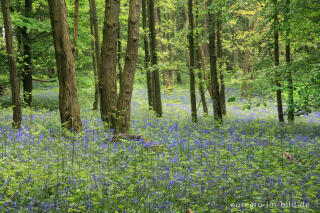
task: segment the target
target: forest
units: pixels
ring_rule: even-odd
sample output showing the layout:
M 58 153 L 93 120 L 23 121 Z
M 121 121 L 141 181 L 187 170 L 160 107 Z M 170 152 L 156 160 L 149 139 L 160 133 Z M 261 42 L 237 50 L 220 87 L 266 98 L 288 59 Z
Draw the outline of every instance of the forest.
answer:
M 80 0 L 1 0 L 0 27 L 0 212 L 199 212 L 320 212 L 320 0 Z

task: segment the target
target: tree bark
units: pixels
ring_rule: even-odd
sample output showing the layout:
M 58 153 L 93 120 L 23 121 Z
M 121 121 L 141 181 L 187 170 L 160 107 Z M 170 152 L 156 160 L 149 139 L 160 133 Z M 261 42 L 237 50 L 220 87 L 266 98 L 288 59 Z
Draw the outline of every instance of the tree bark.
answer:
M 198 68 L 199 85 L 199 89 L 203 111 L 207 116 L 208 114 L 208 110 L 207 103 L 205 95 L 205 91 L 204 87 L 205 85 L 203 77 L 203 73 L 205 72 L 205 64 L 202 64 L 201 57 L 200 48 L 199 33 L 197 34 L 196 32 L 195 37 L 196 37 L 195 42 L 196 49 L 195 52 L 195 63 L 197 70 Z M 199 11 L 197 9 L 196 13 L 195 22 L 194 20 L 195 26 L 194 26 L 197 30 L 198 24 L 198 15 Z M 198 1 L 194 2 L 197 4 L 200 2 Z
M 160 59 L 162 64 L 165 64 L 166 60 L 165 55 L 164 57 L 165 48 L 162 42 L 161 41 L 162 36 L 163 38 L 163 33 L 161 29 L 161 16 L 160 9 L 161 8 L 157 7 L 156 11 L 156 21 L 157 27 L 156 34 L 160 35 L 159 36 L 159 39 L 157 39 L 157 45 L 159 48 L 160 55 Z M 165 89 L 165 91 L 170 91 L 170 87 L 168 71 L 166 68 L 161 71 L 162 73 L 163 82 Z
M 92 27 L 94 42 L 94 52 L 96 60 L 96 72 L 94 69 L 95 87 L 95 98 L 93 104 L 93 110 L 94 110 L 98 109 L 99 97 L 99 84 L 98 73 L 100 62 L 100 42 L 99 35 L 98 22 L 97 18 L 96 5 L 95 0 L 89 0 L 90 6 L 90 18 Z
M 222 37 L 221 39 L 222 27 L 221 14 L 219 11 L 219 14 L 217 18 L 217 55 L 220 60 L 220 82 L 220 96 L 221 110 L 223 115 L 226 115 L 227 113 L 226 109 L 225 92 L 224 73 L 223 74 L 222 52 L 223 54 L 222 45 Z
M 63 0 L 57 0 L 53 1 L 49 0 L 49 7 L 52 30 L 54 43 L 57 68 L 59 83 L 59 108 L 62 126 L 69 130 L 73 130 L 77 132 L 82 131 L 82 124 L 80 116 L 80 109 L 78 101 L 77 91 L 76 76 L 75 66 L 70 39 L 68 28 L 65 1 Z
M 288 25 L 287 28 L 288 29 L 286 33 L 287 34 L 286 47 L 286 62 L 288 67 L 287 69 L 287 73 L 288 91 L 288 121 L 293 123 L 294 121 L 294 112 L 295 108 L 294 103 L 294 92 L 293 83 L 292 72 L 289 66 L 290 66 L 291 62 L 291 47 L 289 38 L 290 32 L 290 28 Z M 287 25 L 289 21 L 290 4 L 291 4 L 290 0 L 286 0 L 286 18 L 285 16 L 286 19 Z
M 154 93 L 152 85 L 152 76 L 149 68 L 150 62 L 149 40 L 148 36 L 147 23 L 147 0 L 142 0 L 142 11 L 143 23 L 144 37 L 144 41 L 145 59 L 145 67 L 146 71 L 147 83 L 148 101 L 149 107 L 151 110 L 153 106 L 153 101 Z
M 12 31 L 12 27 L 9 9 L 9 4 L 8 0 L 1 0 L 1 3 L 3 15 L 3 19 L 5 30 L 6 50 L 8 55 L 8 59 L 10 75 L 10 81 L 12 94 L 13 116 L 13 127 L 18 128 L 22 127 L 21 126 L 22 118 L 22 112 L 20 98 L 19 82 L 17 74 L 16 63 L 16 58 L 14 52 L 13 42 Z
M 106 126 L 115 126 L 113 115 L 115 115 L 115 111 L 117 103 L 117 82 L 116 84 L 117 76 L 116 70 L 117 60 L 117 43 L 119 22 L 120 2 L 119 0 L 106 0 L 105 7 L 105 15 L 103 35 L 103 40 L 101 50 L 101 59 L 99 69 L 99 82 L 100 100 L 100 104 L 101 118 Z
M 167 34 L 168 47 L 169 55 L 170 66 L 169 73 L 169 88 L 171 92 L 173 91 L 174 87 L 174 78 L 175 80 L 174 69 L 173 67 L 174 61 L 173 46 L 172 45 L 170 31 Z M 171 14 L 168 15 L 169 19 L 170 21 L 171 19 Z
M 193 4 L 192 0 L 188 0 L 188 16 L 190 21 L 189 24 L 189 30 L 188 34 L 189 44 L 190 64 L 189 70 L 190 80 L 190 87 L 191 105 L 191 109 L 192 121 L 196 123 L 197 123 L 197 110 L 196 103 L 195 84 L 195 83 L 194 64 L 195 66 L 194 58 L 195 60 L 194 53 L 194 24 L 193 19 L 194 21 L 193 14 Z
M 95 0 L 89 0 L 90 10 L 90 27 L 92 39 L 92 54 L 93 66 L 95 85 L 95 93 L 93 105 L 93 110 L 97 110 L 98 109 L 99 95 L 98 76 L 98 57 L 99 52 L 100 44 L 96 44 L 96 40 L 98 39 L 99 41 L 99 35 L 95 33 L 95 25 L 97 25 L 98 24 L 94 22 L 97 21 L 97 18 L 93 16 L 96 16 L 95 5 Z M 97 50 L 98 47 L 98 52 Z
M 119 83 L 121 86 L 122 78 L 122 74 L 123 76 L 122 71 L 121 61 L 122 51 L 121 35 L 120 27 L 121 29 L 120 24 L 119 22 L 118 34 L 117 45 L 118 51 L 117 49 L 118 53 L 117 56 L 117 60 L 119 75 Z
M 178 70 L 180 69 L 176 69 L 175 74 L 176 72 L 176 79 L 178 84 L 182 84 L 182 80 L 180 71 Z M 174 35 L 178 34 L 176 32 L 176 25 L 174 25 Z M 176 22 L 176 17 L 174 17 L 174 21 L 176 24 L 177 20 Z
M 140 12 L 141 0 L 130 0 L 129 12 L 128 25 L 128 36 L 125 63 L 123 74 L 123 78 L 122 83 L 120 89 L 119 98 L 117 104 L 117 117 L 118 121 L 117 132 L 124 133 L 128 131 L 130 123 L 130 107 L 133 88 L 134 77 L 136 68 L 136 64 L 138 55 L 139 38 Z
M 79 0 L 75 0 L 74 17 L 74 24 L 73 39 L 74 43 L 73 41 L 73 46 L 72 50 L 74 57 L 75 58 L 76 58 L 77 48 L 77 40 L 78 28 L 79 12 Z
M 220 125 L 223 121 L 222 116 L 220 99 L 219 84 L 217 72 L 217 66 L 216 45 L 216 15 L 211 12 L 213 11 L 209 11 L 208 18 L 209 18 L 208 23 L 209 29 L 208 27 L 209 35 L 209 49 L 210 63 L 210 67 L 211 83 L 213 91 L 213 103 L 214 117 L 215 125 Z M 208 2 L 210 7 L 210 3 L 213 4 L 213 0 L 209 1 Z
M 158 64 L 158 57 L 156 49 L 157 44 L 156 40 L 155 21 L 154 0 L 149 0 L 148 3 L 149 3 L 148 7 L 149 11 L 149 21 L 150 41 L 151 58 L 151 62 L 153 69 L 152 76 L 153 74 L 153 86 L 154 94 L 155 96 L 153 97 L 154 103 L 153 109 L 154 109 L 158 117 L 162 117 L 162 106 L 161 97 L 160 82 Z
M 249 65 L 250 56 L 250 52 L 248 48 L 249 47 L 246 47 L 244 52 L 245 52 L 244 60 L 243 75 L 243 79 L 241 93 L 241 97 L 243 98 L 247 98 L 248 96 L 247 88 L 248 82 Z
M 23 56 L 24 54 L 23 61 L 22 81 L 23 85 L 23 103 L 30 107 L 32 106 L 32 52 L 31 45 L 30 45 L 32 41 L 30 32 L 27 32 L 27 27 L 23 27 L 21 31 L 21 33 L 23 40 Z M 25 0 L 25 7 L 24 16 L 28 18 L 32 17 L 32 0 Z
M 275 9 L 274 14 L 274 49 L 275 65 L 276 67 L 279 66 L 279 41 L 278 22 L 278 8 L 277 0 L 273 0 L 274 5 Z M 275 83 L 277 87 L 277 102 L 278 116 L 279 122 L 284 122 L 283 108 L 282 105 L 282 93 L 280 79 L 280 75 L 279 71 L 276 71 L 276 79 Z

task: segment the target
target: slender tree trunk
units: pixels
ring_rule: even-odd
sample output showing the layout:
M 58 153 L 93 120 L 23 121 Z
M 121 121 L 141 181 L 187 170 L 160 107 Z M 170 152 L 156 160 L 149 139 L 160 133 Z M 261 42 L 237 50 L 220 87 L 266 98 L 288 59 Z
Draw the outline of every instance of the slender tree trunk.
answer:
M 23 70 L 22 74 L 23 92 L 23 98 L 24 102 L 27 106 L 31 107 L 32 103 L 32 54 L 31 45 L 30 45 L 32 41 L 30 32 L 27 32 L 27 27 L 23 27 L 21 31 L 21 33 L 23 40 L 23 56 L 24 54 L 23 61 Z M 29 18 L 32 17 L 32 0 L 25 0 L 25 9 L 24 13 L 25 17 Z
M 294 94 L 292 72 L 290 68 L 291 67 L 288 67 L 287 70 L 288 91 L 288 121 L 290 122 L 294 122 L 294 112 L 295 108 L 294 103 Z M 286 34 L 287 32 L 286 51 L 286 61 L 287 65 L 290 66 L 291 62 L 291 50 L 289 36 L 290 32 L 290 28 L 288 26 Z M 290 0 L 286 0 L 286 5 L 287 9 L 286 20 L 287 24 L 289 22 L 290 2 Z
M 155 21 L 154 0 L 150 0 L 148 1 L 149 5 L 148 4 L 149 12 L 149 21 L 150 41 L 151 59 L 151 63 L 153 67 L 153 73 L 152 71 L 153 79 L 153 88 L 155 96 L 153 97 L 154 105 L 153 109 L 154 109 L 158 117 L 162 117 L 162 106 L 161 97 L 160 82 L 158 64 L 158 58 L 156 48 L 157 44 L 156 40 Z
M 202 69 L 201 63 L 200 52 L 199 46 L 196 51 L 196 56 L 197 60 L 196 61 L 197 67 L 199 70 L 198 74 L 199 80 L 199 90 L 204 113 L 206 114 L 210 113 L 208 111 L 207 103 L 205 95 L 205 91 L 204 86 L 205 85 L 203 77 L 203 73 L 204 69 Z
M 98 66 L 96 50 L 95 41 L 95 36 L 93 12 L 92 7 L 92 3 L 96 4 L 95 3 L 94 0 L 89 0 L 90 8 L 90 27 L 92 39 L 92 54 L 93 66 L 95 85 L 95 95 L 93 105 L 93 110 L 97 110 L 98 108 L 99 93 L 98 80 Z
M 22 112 L 20 98 L 19 82 L 17 73 L 16 64 L 16 58 L 14 52 L 12 32 L 12 27 L 9 9 L 9 4 L 8 0 L 1 0 L 1 3 L 3 15 L 3 20 L 5 29 L 6 51 L 7 49 L 9 67 L 10 75 L 10 81 L 12 94 L 13 116 L 13 127 L 18 128 L 22 127 L 21 126 L 22 118 Z
M 213 103 L 214 117 L 215 125 L 220 125 L 223 121 L 222 116 L 220 99 L 219 84 L 217 70 L 217 66 L 216 45 L 216 15 L 209 11 L 208 19 L 209 33 L 209 47 L 210 63 L 211 83 L 213 91 Z M 212 5 L 213 4 L 213 0 L 209 1 L 209 7 L 211 2 Z
M 96 62 L 96 72 L 94 69 L 95 87 L 95 98 L 93 104 L 93 110 L 97 110 L 98 109 L 99 97 L 99 84 L 98 73 L 100 62 L 100 46 L 99 33 L 97 16 L 96 9 L 96 5 L 95 0 L 89 0 L 90 6 L 90 20 L 92 20 L 92 24 L 91 22 L 93 34 L 92 35 L 94 39 L 94 51 Z
M 222 55 L 222 41 L 221 34 L 222 30 L 221 13 L 219 13 L 217 20 L 217 55 L 220 60 L 220 74 L 220 98 L 221 110 L 223 115 L 226 115 L 227 111 L 226 113 L 225 89 L 224 76 L 223 70 Z
M 117 46 L 118 50 L 117 61 L 118 65 L 119 77 L 119 82 L 121 86 L 122 78 L 122 69 L 121 62 L 122 50 L 121 35 L 120 27 L 120 23 L 119 22 L 118 35 Z
M 196 48 L 195 53 L 195 60 L 196 68 L 198 69 L 199 85 L 199 89 L 203 111 L 207 116 L 208 114 L 208 110 L 207 103 L 205 95 L 205 90 L 204 88 L 205 84 L 203 78 L 203 74 L 205 71 L 205 64 L 202 65 L 200 49 L 200 44 L 199 37 L 200 39 L 199 33 L 196 33 L 195 36 L 195 44 Z M 194 26 L 197 30 L 198 24 L 198 15 L 199 11 L 197 9 L 196 13 L 195 22 L 194 20 L 195 26 Z M 197 4 L 200 2 L 198 1 L 194 2 Z
M 138 51 L 139 41 L 138 43 L 139 36 L 140 16 L 140 12 L 141 0 L 130 0 L 129 14 L 128 23 L 128 36 L 126 53 L 122 84 L 121 84 L 118 102 L 117 101 L 118 125 L 118 131 L 122 133 L 126 133 L 128 131 L 130 123 L 130 107 L 133 88 L 134 77 L 136 68 L 136 64 L 138 55 Z
M 279 41 L 278 22 L 278 8 L 277 0 L 273 0 L 275 8 L 274 19 L 274 52 L 275 62 L 275 66 L 279 66 Z M 278 70 L 276 73 L 276 83 L 275 83 L 277 87 L 277 102 L 278 114 L 279 122 L 284 122 L 283 108 L 282 105 L 282 93 L 280 79 L 280 74 Z
M 176 76 L 177 82 L 178 84 L 182 84 L 182 80 L 180 71 L 178 70 L 180 69 L 176 69 L 175 74 L 176 72 Z M 175 24 L 173 30 L 174 28 L 174 35 L 178 34 L 176 32 L 176 26 Z M 176 18 L 174 15 L 174 22 L 177 23 Z
M 188 8 L 184 7 L 185 22 L 184 29 L 185 27 L 185 31 L 184 36 L 186 41 L 188 41 L 188 36 L 189 24 L 190 20 L 189 22 Z M 185 52 L 187 64 L 188 68 L 190 68 L 190 53 L 188 48 L 185 48 Z
M 248 97 L 247 88 L 248 82 L 247 84 L 248 78 L 249 68 L 250 52 L 247 46 L 244 52 L 245 52 L 244 60 L 243 75 L 243 79 L 241 92 L 241 96 L 242 98 L 246 98 Z
M 163 38 L 163 33 L 161 29 L 161 15 L 159 6 L 156 10 L 156 22 L 158 27 L 157 28 L 156 32 L 159 36 L 159 39 L 157 39 L 157 44 L 159 48 L 160 56 L 161 63 L 164 64 L 166 60 L 165 55 L 164 57 L 165 48 L 162 42 L 161 41 L 162 36 Z M 170 87 L 168 71 L 169 70 L 165 69 L 161 71 L 162 73 L 163 82 L 165 89 L 165 91 L 170 91 Z
M 188 16 L 190 21 L 189 26 L 189 31 L 188 35 L 189 43 L 190 65 L 189 69 L 190 81 L 190 87 L 191 105 L 191 109 L 192 121 L 196 123 L 197 123 L 197 111 L 196 102 L 195 83 L 194 64 L 195 66 L 194 58 L 195 60 L 194 53 L 194 35 L 193 8 L 193 4 L 192 0 L 188 0 Z
M 78 28 L 79 12 L 79 0 L 75 0 L 75 5 L 74 16 L 75 14 L 74 19 L 74 24 L 73 39 L 74 42 L 73 43 L 72 53 L 73 51 L 74 58 L 76 58 L 77 48 L 77 40 Z
M 153 102 L 152 98 L 154 97 L 154 93 L 152 85 L 152 76 L 149 68 L 150 62 L 149 42 L 148 36 L 147 23 L 147 0 L 142 0 L 142 11 L 143 23 L 144 37 L 144 41 L 145 59 L 145 67 L 146 71 L 147 83 L 148 101 L 149 107 L 151 110 L 153 106 Z
M 111 124 L 111 126 L 115 126 L 113 115 L 115 115 L 115 111 L 117 103 L 117 75 L 116 71 L 117 59 L 117 44 L 119 21 L 120 1 L 116 0 L 106 0 L 105 7 L 105 15 L 103 35 L 103 39 L 100 58 L 101 58 L 99 69 L 99 82 L 100 100 L 100 104 L 101 118 L 105 125 L 108 126 Z
M 59 107 L 62 126 L 69 130 L 82 131 L 82 124 L 80 116 L 80 109 L 78 101 L 76 78 L 75 64 L 68 29 L 65 0 L 57 0 L 53 1 L 49 0 L 49 7 L 52 30 L 54 43 L 57 68 L 59 83 Z
M 175 78 L 173 65 L 174 61 L 173 47 L 172 44 L 171 40 L 170 29 L 168 33 L 167 31 L 167 34 L 168 47 L 169 55 L 170 66 L 169 73 L 169 90 L 172 92 L 174 88 L 174 78 Z M 168 16 L 169 20 L 172 20 L 171 15 L 170 13 Z

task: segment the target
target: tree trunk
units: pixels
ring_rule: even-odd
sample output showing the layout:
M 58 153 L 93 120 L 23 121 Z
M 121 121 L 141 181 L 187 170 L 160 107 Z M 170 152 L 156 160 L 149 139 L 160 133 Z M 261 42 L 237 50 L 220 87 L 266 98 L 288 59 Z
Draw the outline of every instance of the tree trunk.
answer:
M 205 83 L 204 84 L 203 74 L 205 71 L 205 64 L 202 64 L 201 57 L 200 48 L 200 44 L 199 37 L 200 39 L 199 33 L 196 33 L 195 35 L 196 39 L 194 40 L 196 40 L 195 45 L 196 43 L 195 58 L 196 56 L 195 60 L 196 68 L 198 69 L 199 85 L 199 89 L 201 100 L 202 105 L 204 114 L 208 115 L 208 110 L 207 103 L 205 95 L 205 91 L 204 87 Z M 195 22 L 194 20 L 195 26 L 194 26 L 197 30 L 198 24 L 198 15 L 199 11 L 197 9 L 196 13 Z M 197 4 L 200 2 L 198 1 L 194 2 Z
M 290 66 L 291 62 L 291 50 L 289 37 L 290 33 L 290 29 L 288 25 L 286 35 L 287 33 L 286 50 L 286 62 L 288 67 L 287 69 L 287 73 L 288 91 L 288 121 L 293 123 L 294 121 L 294 112 L 295 108 L 294 103 L 294 94 L 292 72 L 289 66 Z M 287 25 L 289 20 L 290 4 L 290 0 L 286 0 L 286 5 L 287 9 L 286 13 L 286 19 Z
M 169 58 L 170 63 L 169 76 L 169 88 L 171 92 L 173 91 L 174 87 L 174 76 L 175 78 L 173 65 L 174 63 L 174 59 L 173 48 L 171 40 L 170 29 L 168 33 L 167 31 L 167 40 L 168 44 Z M 171 15 L 170 13 L 168 16 L 169 20 L 172 20 Z
M 91 22 L 92 27 L 94 42 L 94 52 L 96 60 L 96 72 L 94 69 L 95 87 L 95 97 L 93 105 L 93 110 L 94 110 L 98 109 L 99 97 L 99 86 L 98 73 L 100 62 L 100 46 L 99 33 L 97 16 L 96 9 L 96 5 L 95 0 L 89 0 L 90 6 L 90 20 L 92 20 L 92 24 Z
M 77 40 L 78 28 L 79 12 L 79 0 L 75 0 L 74 17 L 74 24 L 73 39 L 74 43 L 73 41 L 73 46 L 72 50 L 74 57 L 75 58 L 76 58 L 77 48 Z
M 226 113 L 225 89 L 224 76 L 223 70 L 222 55 L 222 40 L 221 36 L 222 28 L 221 17 L 221 13 L 219 13 L 217 20 L 217 55 L 220 60 L 220 81 L 220 98 L 221 110 L 223 115 L 226 115 L 227 111 Z
M 94 24 L 95 26 L 94 20 L 94 16 L 92 4 L 96 4 L 94 0 L 89 0 L 90 8 L 90 27 L 92 39 L 92 54 L 93 66 L 95 85 L 95 95 L 93 105 L 93 110 L 97 110 L 98 108 L 99 93 L 98 80 L 98 66 L 97 57 L 98 59 L 96 48 L 97 48 L 95 44 L 95 35 Z M 98 43 L 98 49 L 100 45 Z
M 122 83 L 120 89 L 119 98 L 117 104 L 117 112 L 118 126 L 117 130 L 121 133 L 125 133 L 128 131 L 130 123 L 130 107 L 133 88 L 134 77 L 136 68 L 136 64 L 138 56 L 138 51 L 139 41 L 138 43 L 139 36 L 140 16 L 140 12 L 141 0 L 130 0 L 129 14 L 128 23 L 128 36 L 126 53 L 124 70 Z
M 49 0 L 49 7 L 52 30 L 54 43 L 57 68 L 59 83 L 59 106 L 61 121 L 63 127 L 70 130 L 81 131 L 82 129 L 82 124 L 80 116 L 80 108 L 79 106 L 77 92 L 76 75 L 74 59 L 68 29 L 65 0 L 57 0 L 53 1 Z
M 145 67 L 146 71 L 147 83 L 148 101 L 149 107 L 151 110 L 153 106 L 153 102 L 152 98 L 154 97 L 154 93 L 152 85 L 152 76 L 149 68 L 150 62 L 149 42 L 148 36 L 147 23 L 147 0 L 142 0 L 142 11 L 143 23 L 144 37 L 144 41 L 145 59 Z
M 21 34 L 23 38 L 23 56 L 24 54 L 23 61 L 23 70 L 22 74 L 23 92 L 23 98 L 24 102 L 27 106 L 31 107 L 32 103 L 32 52 L 31 47 L 30 45 L 32 41 L 30 31 L 28 34 L 27 29 L 27 27 L 23 27 L 21 31 Z M 32 17 L 32 0 L 25 0 L 25 9 L 24 13 L 25 17 L 29 18 Z
M 122 78 L 122 69 L 121 62 L 122 50 L 121 35 L 120 26 L 120 22 L 119 24 L 118 33 L 117 46 L 118 50 L 117 59 L 118 66 L 119 76 L 119 83 L 121 86 Z
M 157 44 L 156 40 L 155 21 L 154 0 L 150 0 L 148 1 L 149 5 L 148 4 L 149 12 L 149 21 L 150 41 L 151 59 L 151 63 L 153 67 L 153 73 L 152 71 L 153 79 L 153 86 L 154 94 L 155 96 L 153 97 L 154 103 L 153 109 L 154 109 L 158 117 L 162 117 L 162 106 L 161 97 L 160 82 L 158 64 L 158 58 L 156 48 Z
M 208 19 L 209 33 L 209 49 L 210 61 L 210 65 L 211 83 L 213 91 L 213 103 L 214 117 L 215 125 L 220 125 L 223 121 L 222 116 L 220 99 L 219 84 L 217 72 L 217 66 L 216 45 L 216 15 L 209 11 Z M 212 5 L 213 4 L 213 0 L 209 1 L 209 7 L 211 2 Z
M 247 86 L 248 82 L 247 84 L 248 78 L 249 68 L 250 52 L 247 46 L 245 49 L 244 63 L 243 72 L 243 79 L 241 92 L 241 96 L 242 98 L 246 98 L 248 97 Z
M 178 84 L 182 84 L 182 81 L 181 74 L 179 70 L 180 69 L 176 69 L 175 74 L 176 72 L 176 76 L 177 82 Z M 174 25 L 174 35 L 178 34 L 176 32 L 176 25 Z M 174 23 L 177 23 L 176 18 L 175 16 L 174 19 Z
M 189 26 L 189 31 L 188 35 L 189 43 L 190 65 L 189 69 L 190 81 L 190 87 L 191 105 L 191 109 L 192 121 L 196 123 L 197 123 L 197 110 L 196 103 L 195 84 L 195 83 L 194 64 L 195 66 L 194 58 L 195 60 L 194 53 L 194 37 L 193 32 L 194 34 L 193 9 L 193 5 L 192 0 L 188 0 L 188 16 L 190 21 Z
M 9 9 L 9 4 L 8 0 L 1 0 L 1 3 L 3 15 L 3 19 L 5 30 L 6 48 L 8 56 L 9 69 L 10 73 L 10 81 L 12 94 L 13 116 L 13 127 L 18 128 L 22 127 L 21 126 L 22 118 L 22 112 L 20 98 L 19 82 L 17 74 L 16 63 L 16 57 L 15 57 L 13 44 L 12 29 L 10 14 Z
M 105 17 L 104 24 L 103 39 L 100 58 L 101 58 L 99 69 L 99 82 L 100 100 L 100 104 L 101 118 L 106 126 L 115 126 L 113 115 L 115 115 L 115 111 L 117 103 L 117 82 L 116 84 L 117 76 L 116 70 L 117 60 L 117 44 L 119 21 L 120 1 L 116 0 L 106 0 L 105 7 Z
M 278 8 L 277 0 L 273 0 L 275 8 L 274 17 L 274 49 L 275 65 L 276 67 L 279 66 L 279 41 L 278 22 Z M 280 79 L 280 74 L 278 70 L 276 73 L 276 81 L 275 83 L 277 87 L 277 102 L 278 116 L 279 122 L 284 122 L 283 108 L 282 105 L 282 93 Z
M 163 38 L 163 33 L 161 29 L 161 16 L 160 9 L 159 6 L 156 10 L 156 22 L 158 27 L 157 28 L 156 32 L 159 36 L 159 39 L 157 39 L 157 44 L 159 48 L 160 55 L 160 59 L 162 64 L 165 64 L 166 60 L 165 56 L 164 55 L 165 48 L 162 42 L 161 41 L 162 36 Z M 163 82 L 165 89 L 165 91 L 170 91 L 170 87 L 168 71 L 165 67 L 165 69 L 161 71 L 162 73 Z

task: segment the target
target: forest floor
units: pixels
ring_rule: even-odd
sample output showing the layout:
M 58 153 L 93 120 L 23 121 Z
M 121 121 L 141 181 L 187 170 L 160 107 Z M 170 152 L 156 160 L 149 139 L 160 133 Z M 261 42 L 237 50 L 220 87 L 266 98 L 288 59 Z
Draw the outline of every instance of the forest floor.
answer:
M 210 115 L 206 116 L 201 113 L 202 106 L 198 104 L 199 124 L 190 123 L 189 89 L 177 88 L 173 94 L 163 94 L 164 118 L 157 118 L 148 110 L 146 90 L 139 86 L 134 91 L 131 114 L 131 133 L 149 138 L 152 142 L 121 140 L 112 144 L 112 133 L 104 129 L 101 123 L 99 112 L 91 110 L 92 105 L 93 89 L 79 89 L 81 112 L 84 131 L 77 135 L 63 133 L 60 129 L 60 121 L 58 107 L 58 89 L 53 83 L 51 89 L 35 88 L 34 93 L 34 109 L 23 109 L 23 129 L 14 131 L 11 127 L 12 110 L 4 107 L 10 102 L 8 94 L 0 98 L 0 142 L 0 211 L 69 212 L 184 212 L 189 208 L 196 212 L 305 212 L 320 212 L 320 112 L 314 112 L 307 116 L 299 116 L 294 124 L 278 124 L 276 117 L 276 109 L 273 103 L 253 104 L 249 107 L 247 102 L 240 100 L 227 104 L 228 115 L 224 119 L 224 125 L 219 128 L 213 127 L 212 106 L 209 103 Z M 232 94 L 235 90 L 228 90 L 228 94 Z

